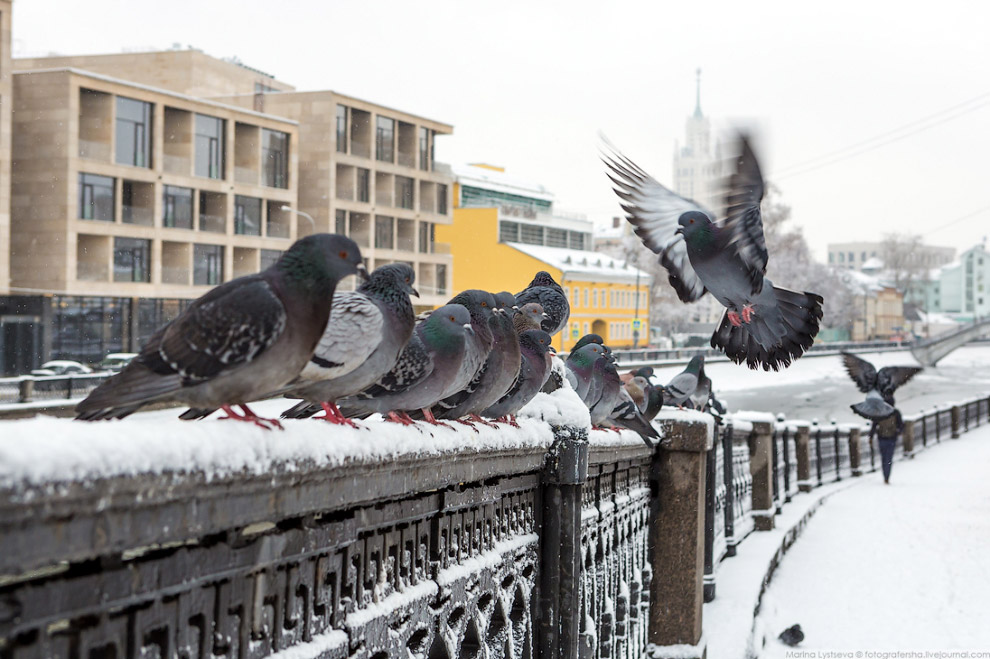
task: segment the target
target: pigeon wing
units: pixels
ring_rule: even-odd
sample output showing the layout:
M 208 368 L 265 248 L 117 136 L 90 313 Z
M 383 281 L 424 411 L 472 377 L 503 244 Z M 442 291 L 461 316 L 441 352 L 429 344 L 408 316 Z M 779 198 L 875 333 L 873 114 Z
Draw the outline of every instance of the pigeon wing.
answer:
M 384 317 L 378 306 L 362 292 L 348 292 L 335 294 L 328 323 L 313 355 L 300 376 L 304 379 L 328 380 L 346 375 L 365 362 L 381 343 L 384 324 Z
M 881 368 L 877 374 L 876 381 L 876 387 L 884 397 L 890 396 L 899 387 L 907 382 L 924 369 L 918 367 L 890 366 Z
M 414 334 L 412 339 L 402 351 L 394 367 L 374 384 L 360 393 L 357 397 L 365 399 L 372 399 L 378 397 L 397 394 L 407 390 L 421 382 L 432 373 L 434 366 L 433 359 L 427 351 L 418 335 Z
M 856 384 L 858 389 L 863 393 L 867 393 L 874 389 L 877 385 L 877 373 L 873 365 L 869 362 L 846 352 L 841 352 L 844 366 L 847 372 Z
M 768 259 L 768 255 L 764 236 L 760 206 L 764 193 L 764 184 L 758 162 L 746 136 L 742 135 L 740 139 L 740 154 L 735 163 L 736 169 L 728 178 L 725 194 L 724 219 L 722 223 L 722 231 L 726 233 L 728 246 L 732 248 L 745 266 L 753 295 L 761 292 Z
M 182 377 L 184 384 L 188 385 L 211 379 L 223 371 L 247 364 L 276 342 L 285 330 L 287 319 L 286 309 L 268 282 L 259 277 L 249 277 L 218 287 L 193 303 L 185 312 L 156 336 L 159 340 L 149 342 L 147 352 L 141 356 L 153 371 L 160 372 L 166 368 Z M 147 354 L 157 346 L 157 355 Z
M 689 261 L 686 246 L 682 236 L 676 232 L 680 216 L 687 211 L 699 211 L 713 216 L 695 202 L 679 196 L 662 185 L 606 142 L 603 148 L 602 159 L 609 169 L 607 173 L 629 222 L 635 226 L 635 232 L 649 249 L 660 255 L 661 264 L 667 269 L 669 282 L 682 302 L 693 302 L 705 294 L 706 289 Z

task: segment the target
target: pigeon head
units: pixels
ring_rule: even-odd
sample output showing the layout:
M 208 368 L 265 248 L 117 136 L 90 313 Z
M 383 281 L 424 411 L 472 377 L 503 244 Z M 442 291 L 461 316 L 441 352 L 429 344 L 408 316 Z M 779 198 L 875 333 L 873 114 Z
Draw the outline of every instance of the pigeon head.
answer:
M 486 327 L 492 315 L 493 310 L 496 306 L 495 298 L 489 293 L 485 291 L 477 289 L 471 289 L 461 293 L 450 300 L 450 304 L 459 304 L 465 307 L 470 314 L 472 324 L 476 330 L 480 327 Z
M 690 245 L 702 245 L 707 244 L 714 235 L 714 225 L 709 217 L 705 213 L 698 211 L 689 211 L 682 214 L 678 221 L 678 227 L 676 232 L 682 234 L 686 242 Z
M 603 344 L 603 338 L 597 334 L 586 334 L 578 340 L 572 348 L 572 352 L 577 350 L 590 343 L 601 345 Z
M 538 329 L 525 330 L 519 337 L 521 349 L 530 350 L 541 356 L 546 354 L 550 350 L 552 338 L 548 333 Z
M 307 236 L 295 242 L 279 259 L 273 267 L 282 273 L 286 281 L 306 290 L 322 291 L 327 288 L 332 292 L 339 280 L 351 274 L 358 274 L 363 278 L 367 278 L 367 272 L 363 264 L 360 249 L 354 241 L 344 236 L 333 234 L 320 233 Z
M 543 320 L 549 317 L 544 311 L 542 305 L 538 303 L 527 303 L 518 309 L 513 316 L 513 320 L 517 327 L 521 327 L 524 330 L 535 329 L 539 329 Z
M 422 332 L 426 341 L 432 345 L 442 345 L 463 340 L 465 334 L 471 332 L 471 317 L 467 309 L 459 304 L 448 304 L 432 312 L 422 325 Z
M 654 369 L 649 366 L 645 366 L 635 371 L 636 376 L 642 376 L 647 382 L 654 376 Z
M 413 286 L 415 275 L 413 268 L 405 263 L 394 263 L 381 266 L 373 271 L 368 277 L 367 281 L 358 289 L 362 292 L 380 292 L 397 291 L 404 294 L 419 297 L 419 293 Z
M 635 376 L 631 381 L 632 384 L 640 389 L 645 392 L 650 386 L 649 381 L 645 378 L 641 376 Z
M 494 295 L 496 306 L 496 308 L 506 311 L 508 313 L 518 308 L 515 296 L 507 291 L 503 291 Z
M 696 355 L 689 361 L 684 371 L 688 373 L 697 374 L 703 369 L 704 357 L 703 355 Z
M 567 359 L 567 363 L 579 366 L 592 366 L 596 360 L 603 355 L 603 346 L 591 343 L 583 346 L 576 350 L 572 350 Z

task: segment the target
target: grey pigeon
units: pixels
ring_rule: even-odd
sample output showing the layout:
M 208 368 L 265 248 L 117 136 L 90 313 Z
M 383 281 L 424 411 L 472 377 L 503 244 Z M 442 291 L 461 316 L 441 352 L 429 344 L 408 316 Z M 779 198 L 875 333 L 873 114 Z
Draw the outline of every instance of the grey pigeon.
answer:
M 338 294 L 334 298 L 328 323 L 313 355 L 296 380 L 288 386 L 293 387 L 287 398 L 303 398 L 302 402 L 282 413 L 282 418 L 306 418 L 323 409 L 326 415 L 318 418 L 334 423 L 351 423 L 337 411 L 334 400 L 358 393 L 373 384 L 394 366 L 401 351 L 411 338 L 415 321 L 410 295 L 420 296 L 413 286 L 415 275 L 413 268 L 401 262 L 378 267 L 357 291 Z
M 665 387 L 664 404 L 682 407 L 690 398 L 697 388 L 699 374 L 703 364 L 704 356 L 696 355 L 689 362 L 684 370 L 673 378 Z
M 720 349 L 735 363 L 745 362 L 751 369 L 780 370 L 798 358 L 813 344 L 822 316 L 822 297 L 816 294 L 774 287 L 765 274 L 768 257 L 764 237 L 760 205 L 764 192 L 764 184 L 758 163 L 746 136 L 740 135 L 736 166 L 726 185 L 724 219 L 718 224 L 713 222 L 714 216 L 695 202 L 678 196 L 652 178 L 630 160 L 608 144 L 603 158 L 628 219 L 645 245 L 660 256 L 660 261 L 669 272 L 669 280 L 682 302 L 692 302 L 709 292 L 727 309 L 711 339 L 712 347 Z
M 468 337 L 466 351 L 457 375 L 441 398 L 445 398 L 464 390 L 483 366 L 493 345 L 493 337 L 489 322 L 496 304 L 494 298 L 490 293 L 475 288 L 463 292 L 450 300 L 447 304 L 460 304 L 468 310 L 473 333 Z
M 711 393 L 712 383 L 710 379 L 705 373 L 703 357 L 698 373 L 698 382 L 696 387 L 689 397 L 693 409 L 700 411 L 706 411 L 708 406 Z
M 601 335 L 590 333 L 581 337 L 571 348 L 569 354 L 573 354 L 589 343 L 593 343 L 601 346 L 601 352 L 606 355 L 610 355 L 610 349 L 605 346 Z M 556 375 L 553 371 L 542 389 L 542 393 L 551 393 L 559 388 L 563 385 L 563 381 L 557 382 Z
M 633 382 L 619 388 L 618 402 L 614 407 L 608 418 L 611 423 L 634 431 L 638 434 L 647 446 L 651 448 L 655 446 L 653 440 L 659 441 L 660 435 L 643 416 L 636 397 L 639 397 L 645 404 L 645 397 L 644 386 L 649 386 L 645 379 L 641 377 L 636 377 Z M 610 369 L 615 372 L 614 364 Z M 614 378 L 618 379 L 617 371 Z M 611 379 L 611 375 L 606 376 Z
M 531 329 L 523 332 L 519 337 L 521 352 L 521 361 L 518 375 L 508 392 L 493 405 L 481 412 L 482 416 L 507 420 L 512 423 L 512 416 L 533 399 L 540 390 L 550 373 L 548 357 L 551 344 L 551 336 L 540 329 Z
M 594 379 L 600 380 L 601 384 L 598 388 L 599 393 L 589 406 L 592 427 L 600 427 L 607 421 L 621 400 L 622 388 L 619 376 L 614 366 L 604 355 L 595 363 Z
M 407 412 L 421 410 L 428 422 L 437 423 L 429 408 L 437 402 L 456 377 L 467 348 L 467 338 L 473 333 L 470 314 L 461 304 L 448 304 L 434 311 L 416 326 L 411 338 L 391 370 L 370 387 L 359 393 L 338 401 L 341 413 L 347 417 L 365 417 L 374 413 L 381 413 L 391 420 L 406 424 L 413 423 Z
M 297 241 L 270 267 L 261 273 L 241 277 L 216 287 L 198 299 L 169 324 L 158 330 L 123 371 L 104 382 L 76 407 L 77 419 L 89 420 L 123 418 L 149 403 L 174 401 L 200 409 L 222 408 L 231 419 L 253 422 L 264 427 L 278 426 L 278 421 L 261 419 L 245 406 L 294 379 L 308 362 L 326 325 L 336 285 L 345 276 L 357 273 L 366 276 L 358 246 L 347 237 L 329 234 L 313 234 Z M 233 404 L 241 407 L 244 415 L 233 412 Z
M 492 347 L 482 367 L 464 390 L 438 403 L 433 412 L 439 418 L 454 419 L 469 415 L 474 421 L 482 422 L 479 413 L 491 406 L 505 395 L 516 380 L 520 367 L 521 352 L 519 339 L 510 314 L 516 305 L 515 297 L 509 292 L 502 292 L 495 295 L 495 306 L 489 324 L 493 338 Z
M 524 331 L 532 329 L 541 329 L 542 321 L 550 317 L 543 310 L 542 304 L 536 303 L 527 303 L 517 308 L 512 315 L 512 321 L 518 335 L 521 335 Z
M 552 336 L 556 334 L 566 327 L 570 312 L 570 305 L 562 288 L 547 271 L 540 271 L 526 288 L 515 296 L 519 306 L 534 302 L 541 304 L 544 312 L 549 316 L 541 324 L 542 329 Z
M 643 417 L 647 421 L 652 421 L 663 406 L 665 388 L 648 382 L 645 390 L 645 406 L 641 409 Z
M 565 362 L 565 374 L 568 381 L 581 400 L 586 402 L 588 391 L 592 382 L 592 375 L 596 360 L 602 356 L 602 347 L 596 344 L 588 344 L 570 353 Z
M 897 388 L 906 383 L 924 369 L 920 367 L 902 366 L 886 366 L 878 370 L 869 362 L 847 352 L 842 352 L 843 365 L 859 390 L 867 395 L 865 401 L 851 406 L 854 412 L 870 420 L 881 420 L 894 413 L 894 393 Z

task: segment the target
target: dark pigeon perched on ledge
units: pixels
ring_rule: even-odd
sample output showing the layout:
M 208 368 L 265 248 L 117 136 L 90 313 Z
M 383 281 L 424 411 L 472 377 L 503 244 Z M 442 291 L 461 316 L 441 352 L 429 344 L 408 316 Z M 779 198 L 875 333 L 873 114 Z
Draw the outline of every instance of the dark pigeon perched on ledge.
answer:
M 540 304 L 548 316 L 541 324 L 542 329 L 552 336 L 556 334 L 565 328 L 570 314 L 570 306 L 562 288 L 549 273 L 540 270 L 526 288 L 515 296 L 518 304 L 523 305 L 533 302 Z
M 266 428 L 279 422 L 259 418 L 245 405 L 266 395 L 294 379 L 306 364 L 326 326 L 333 295 L 339 280 L 356 272 L 366 276 L 358 246 L 347 237 L 329 234 L 314 234 L 297 241 L 271 267 L 258 274 L 241 277 L 218 286 L 196 300 L 173 321 L 156 332 L 139 353 L 120 373 L 107 380 L 76 406 L 78 420 L 123 418 L 149 403 L 175 401 L 200 410 L 224 409 L 230 419 L 253 422 Z M 242 407 L 243 415 L 233 411 L 234 404 Z
M 486 417 L 512 421 L 512 416 L 533 399 L 540 390 L 549 375 L 550 370 L 549 353 L 551 342 L 550 335 L 539 329 L 530 329 L 523 332 L 519 337 L 521 356 L 520 368 L 516 379 L 506 394 L 499 399 L 495 404 L 480 413 Z

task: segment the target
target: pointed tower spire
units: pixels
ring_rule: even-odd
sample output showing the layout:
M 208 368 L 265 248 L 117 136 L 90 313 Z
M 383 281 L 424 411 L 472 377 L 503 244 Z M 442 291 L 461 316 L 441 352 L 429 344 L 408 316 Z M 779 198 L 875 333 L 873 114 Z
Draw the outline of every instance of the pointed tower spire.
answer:
M 700 81 L 701 71 L 700 66 L 696 71 L 696 107 L 694 111 L 694 118 L 702 118 L 703 116 L 700 105 Z

